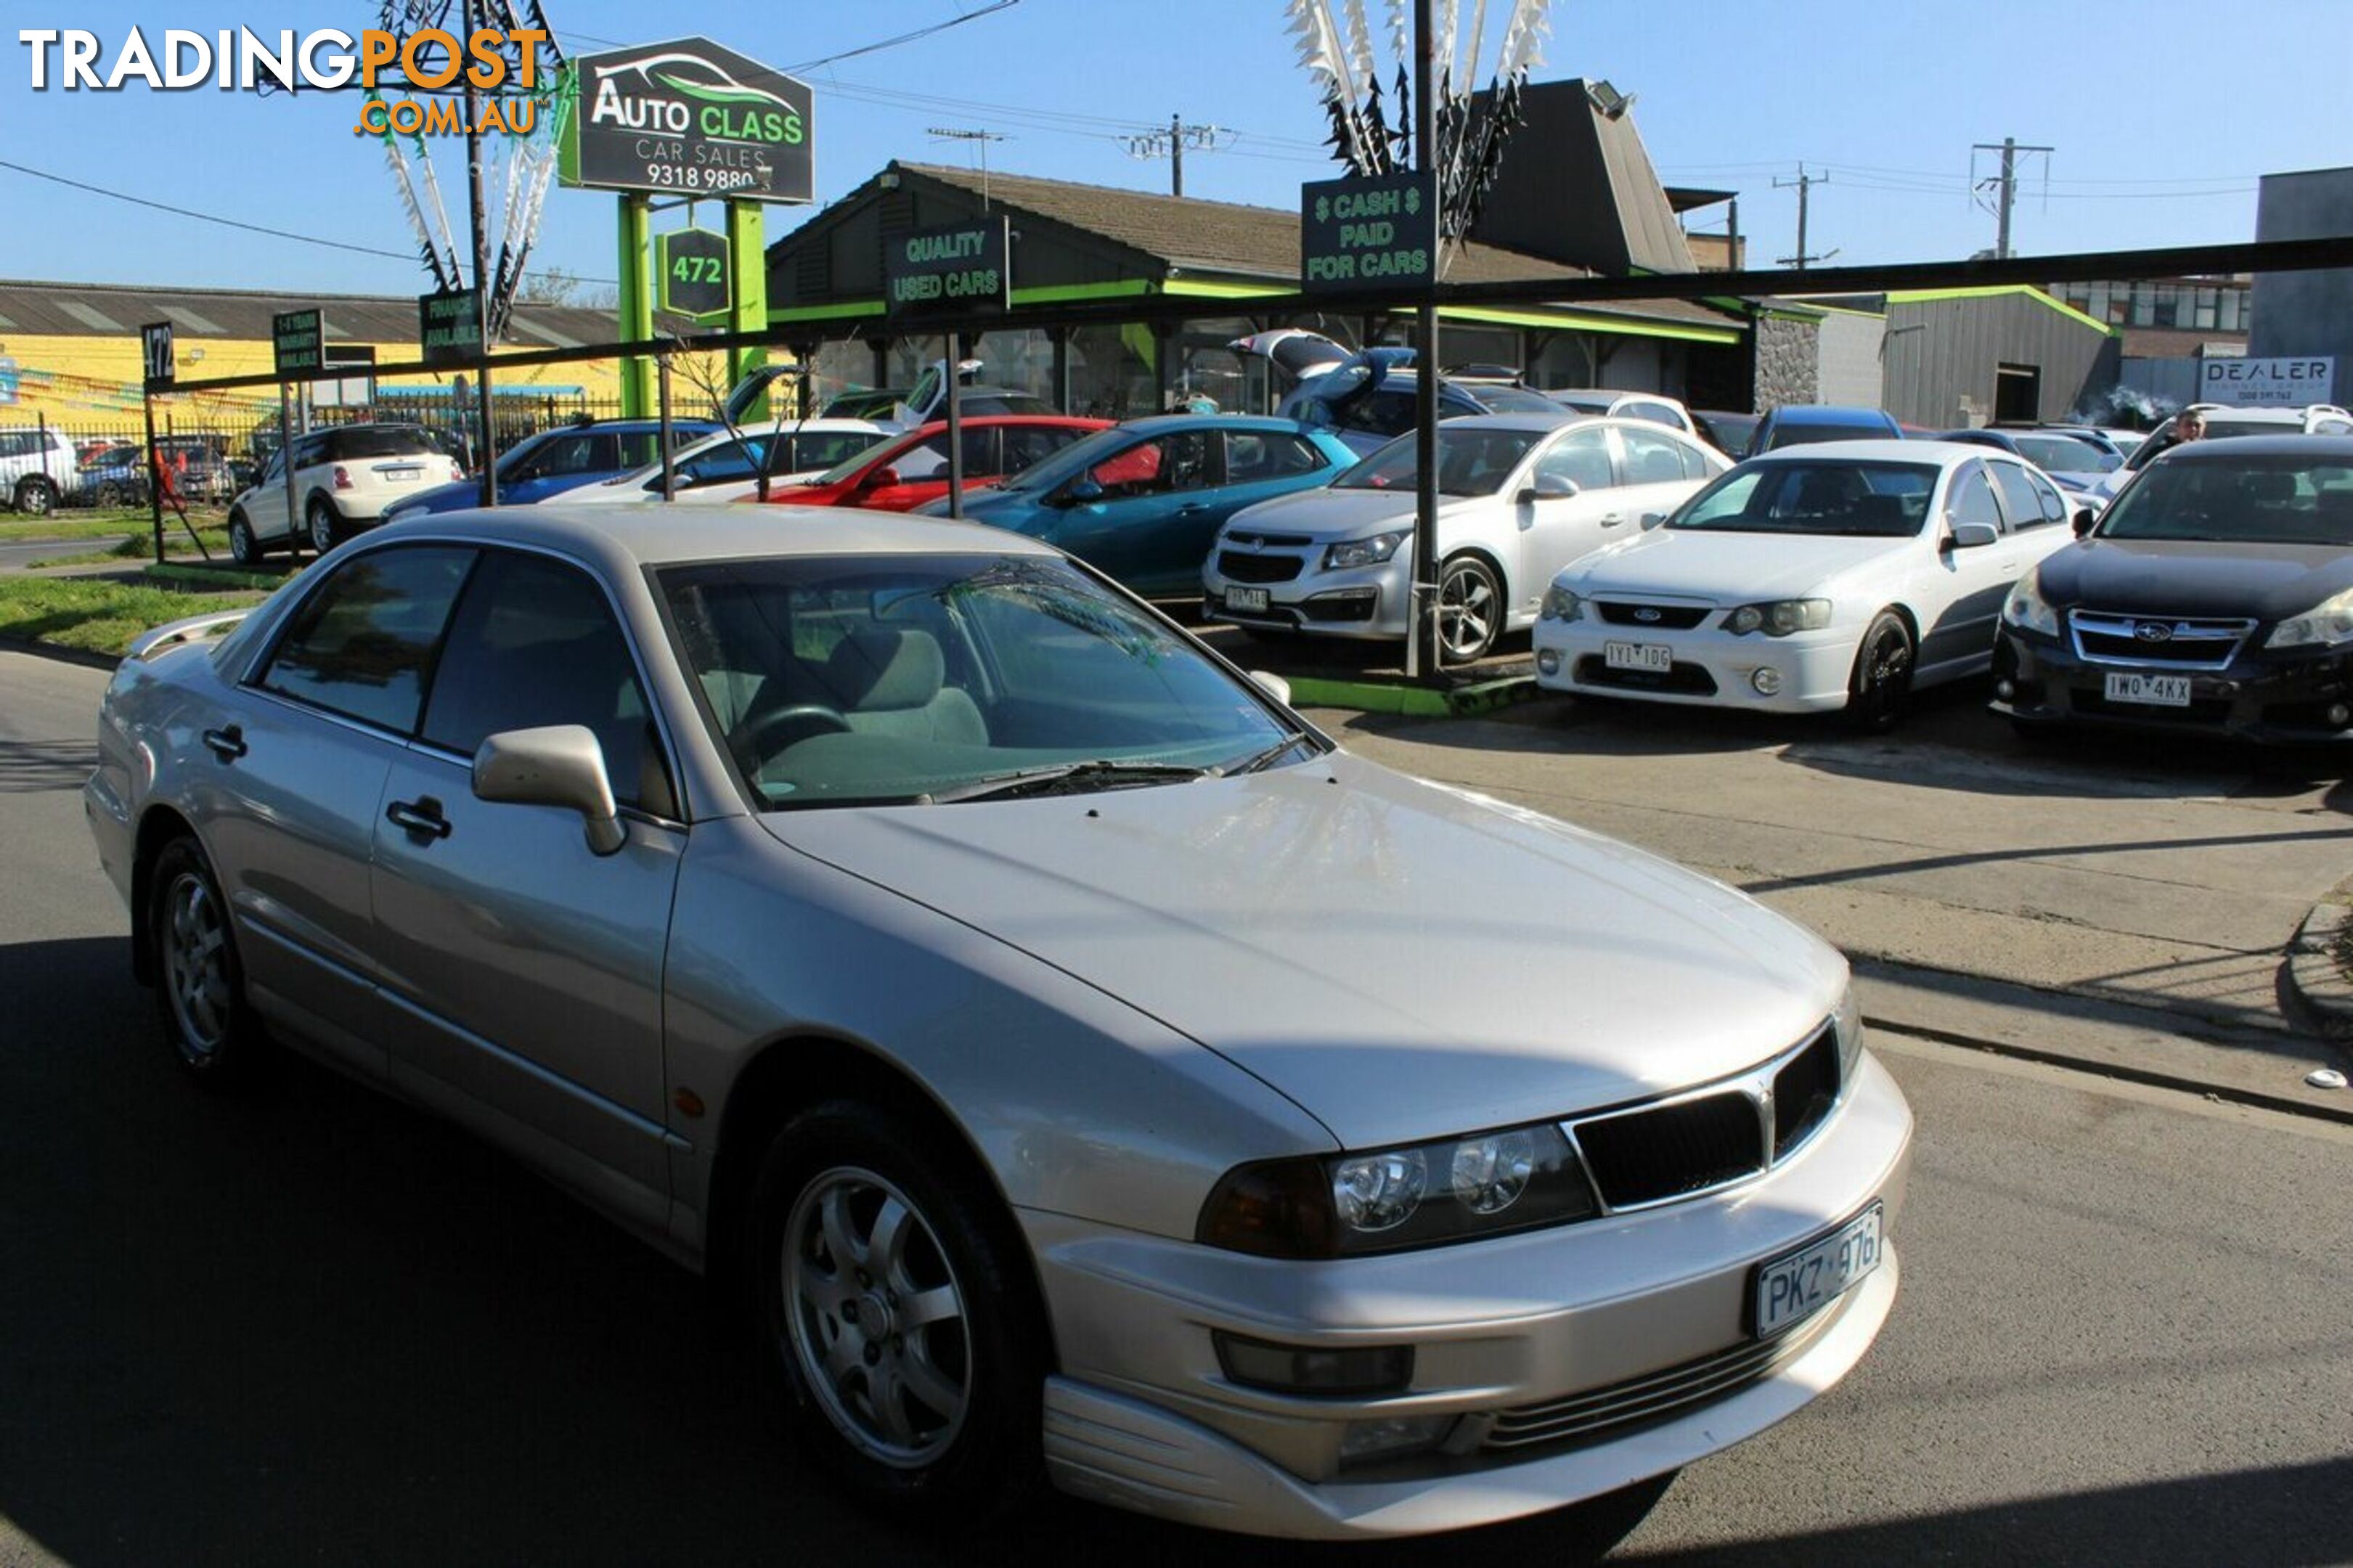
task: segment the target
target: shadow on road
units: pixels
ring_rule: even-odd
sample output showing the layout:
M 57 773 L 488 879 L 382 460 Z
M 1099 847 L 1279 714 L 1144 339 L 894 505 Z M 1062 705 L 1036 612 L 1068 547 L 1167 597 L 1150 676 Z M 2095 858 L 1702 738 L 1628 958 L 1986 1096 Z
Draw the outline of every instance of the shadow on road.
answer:
M 79 789 L 98 763 L 95 742 L 26 741 L 0 741 L 0 794 L 32 793 L 45 791 Z

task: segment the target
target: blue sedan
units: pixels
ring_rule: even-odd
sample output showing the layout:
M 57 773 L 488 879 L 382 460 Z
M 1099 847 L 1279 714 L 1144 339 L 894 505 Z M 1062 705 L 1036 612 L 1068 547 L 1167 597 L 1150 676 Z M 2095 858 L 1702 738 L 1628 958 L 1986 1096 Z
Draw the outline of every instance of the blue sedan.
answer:
M 1000 489 L 966 496 L 965 516 L 1050 542 L 1078 556 L 1136 593 L 1155 596 L 1198 596 L 1201 569 L 1221 526 L 1232 514 L 1258 501 L 1325 485 L 1357 459 L 1336 434 L 1281 418 L 1177 414 L 1140 419 L 1088 437 L 1015 477 Z M 944 501 L 924 510 L 944 514 Z
M 532 504 L 578 487 L 644 467 L 659 458 L 659 421 L 634 419 L 568 425 L 536 433 L 501 453 L 497 465 L 499 500 L 502 505 Z M 470 479 L 435 487 L 405 499 L 387 512 L 386 519 L 462 510 L 478 504 L 479 486 Z M 722 427 L 709 419 L 673 419 L 671 426 L 673 449 Z

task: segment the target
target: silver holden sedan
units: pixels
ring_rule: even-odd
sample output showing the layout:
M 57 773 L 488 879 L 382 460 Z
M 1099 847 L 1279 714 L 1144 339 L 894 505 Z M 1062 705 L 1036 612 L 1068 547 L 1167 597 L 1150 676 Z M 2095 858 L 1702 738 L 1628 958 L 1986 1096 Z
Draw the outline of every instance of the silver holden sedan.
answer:
M 556 503 L 399 523 L 344 545 L 237 625 L 191 624 L 143 637 L 106 695 L 87 813 L 172 1050 L 194 1079 L 227 1084 L 289 1046 L 476 1130 L 713 1281 L 753 1325 L 758 1363 L 820 1459 L 871 1499 L 968 1520 L 1049 1479 L 1071 1493 L 1221 1529 L 1297 1537 L 1380 1536 L 1466 1526 L 1590 1500 L 1627 1529 L 1666 1475 L 1796 1412 L 1856 1364 L 1892 1309 L 1911 1115 L 1862 1043 L 1843 961 L 1820 942 L 1725 888 L 1574 827 L 1358 761 L 1152 610 L 1053 550 L 1006 532 L 942 521 L 785 508 L 702 515 Z

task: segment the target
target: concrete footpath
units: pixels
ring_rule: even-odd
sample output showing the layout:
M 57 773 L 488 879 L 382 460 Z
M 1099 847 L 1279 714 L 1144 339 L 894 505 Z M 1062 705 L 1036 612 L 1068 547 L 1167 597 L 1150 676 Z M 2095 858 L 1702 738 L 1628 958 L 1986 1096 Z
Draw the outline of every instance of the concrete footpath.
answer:
M 2353 1093 L 2308 1088 L 2305 1075 L 2344 1056 L 2284 1011 L 2284 953 L 2312 908 L 2353 869 L 2353 789 L 2245 752 L 2117 743 L 2046 751 L 2021 743 L 1967 695 L 1956 694 L 1889 737 L 1857 738 L 1828 725 L 1541 700 L 1493 718 L 1447 721 L 1321 710 L 1313 717 L 1356 752 L 1396 767 L 1497 796 L 1650 848 L 1741 888 L 1820 932 L 1858 961 L 1868 1013 L 1918 1032 L 2268 1102 L 2353 1113 Z

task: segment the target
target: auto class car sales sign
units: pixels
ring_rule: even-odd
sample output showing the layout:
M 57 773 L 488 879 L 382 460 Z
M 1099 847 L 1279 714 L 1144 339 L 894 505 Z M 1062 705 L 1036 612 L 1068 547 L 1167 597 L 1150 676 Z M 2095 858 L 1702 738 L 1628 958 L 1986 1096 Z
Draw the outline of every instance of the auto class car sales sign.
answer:
M 797 203 L 813 200 L 812 100 L 808 86 L 706 39 L 691 38 L 619 49 L 576 59 L 559 144 L 559 174 L 566 185 Z

